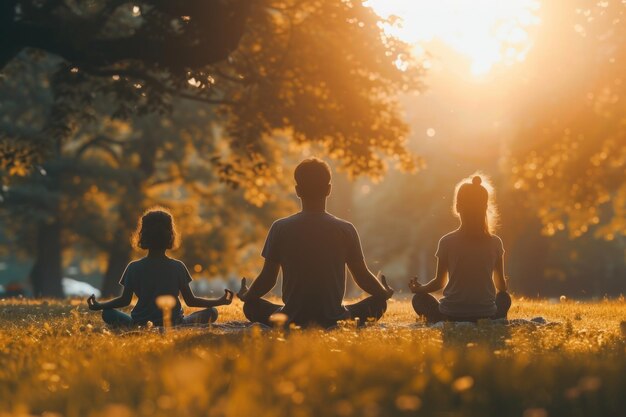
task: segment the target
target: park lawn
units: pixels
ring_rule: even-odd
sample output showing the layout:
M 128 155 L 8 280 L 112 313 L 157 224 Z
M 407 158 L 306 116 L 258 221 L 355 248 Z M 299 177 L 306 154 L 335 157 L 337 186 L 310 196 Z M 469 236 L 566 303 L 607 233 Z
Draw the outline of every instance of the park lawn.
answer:
M 79 302 L 0 301 L 0 416 L 34 415 L 80 417 L 99 416 L 123 417 L 136 415 L 145 416 L 321 417 L 328 416 L 508 416 L 531 417 L 626 416 L 626 338 L 619 324 L 626 319 L 626 302 L 622 299 L 613 301 L 549 303 L 545 301 L 515 299 L 510 318 L 531 318 L 539 315 L 559 324 L 508 326 L 480 323 L 476 326 L 429 328 L 416 321 L 408 301 L 391 301 L 387 313 L 380 323 L 357 330 L 351 322 L 329 333 L 319 330 L 293 331 L 221 328 L 176 330 L 163 335 L 154 329 L 128 332 L 110 332 L 103 326 L 98 313 L 91 313 Z M 219 323 L 244 320 L 239 301 L 221 309 Z

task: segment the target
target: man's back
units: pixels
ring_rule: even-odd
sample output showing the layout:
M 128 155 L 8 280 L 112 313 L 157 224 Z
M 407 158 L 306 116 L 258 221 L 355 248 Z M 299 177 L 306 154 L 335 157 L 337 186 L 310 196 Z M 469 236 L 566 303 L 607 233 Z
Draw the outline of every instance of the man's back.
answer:
M 362 260 L 363 256 L 357 231 L 352 224 L 325 212 L 312 212 L 304 211 L 277 221 L 271 227 L 262 255 L 267 259 L 279 263 L 283 272 L 283 284 L 282 289 L 285 306 L 282 311 L 289 316 L 291 321 L 300 324 L 315 322 L 320 324 L 329 323 L 349 317 L 347 311 L 342 305 L 346 284 L 345 268 L 346 262 Z

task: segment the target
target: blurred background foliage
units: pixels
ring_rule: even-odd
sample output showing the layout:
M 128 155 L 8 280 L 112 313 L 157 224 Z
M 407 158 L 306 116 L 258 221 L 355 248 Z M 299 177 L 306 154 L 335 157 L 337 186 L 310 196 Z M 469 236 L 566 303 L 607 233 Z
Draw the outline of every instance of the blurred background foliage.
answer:
M 589 297 L 621 294 L 626 290 L 626 117 L 623 104 L 626 67 L 626 5 L 619 1 L 540 2 L 528 12 L 538 23 L 524 28 L 530 43 L 522 58 L 499 62 L 477 77 L 467 56 L 438 38 L 415 41 L 393 33 L 399 19 L 382 14 L 376 3 L 299 0 L 139 2 L 100 0 L 86 2 L 13 0 L 3 3 L 0 55 L 1 248 L 0 283 L 27 282 L 34 295 L 62 296 L 61 277 L 68 276 L 89 281 L 109 295 L 119 292 L 117 281 L 128 261 L 142 255 L 130 247 L 130 236 L 142 211 L 156 204 L 173 210 L 184 241 L 173 255 L 182 259 L 196 278 L 232 279 L 242 275 L 254 276 L 260 264 L 260 248 L 271 221 L 296 209 L 291 172 L 301 157 L 317 155 L 330 161 L 335 171 L 330 211 L 357 224 L 371 269 L 384 271 L 398 289 L 403 289 L 407 278 L 416 274 L 425 282 L 433 273 L 433 256 L 438 238 L 458 225 L 450 209 L 455 182 L 479 169 L 493 178 L 501 213 L 500 234 L 504 240 L 513 291 L 528 295 Z

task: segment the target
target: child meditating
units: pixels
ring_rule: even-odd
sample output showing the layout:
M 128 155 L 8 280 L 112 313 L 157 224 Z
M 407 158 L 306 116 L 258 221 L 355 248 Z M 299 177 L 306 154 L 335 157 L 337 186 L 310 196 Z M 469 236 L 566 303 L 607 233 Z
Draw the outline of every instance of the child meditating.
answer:
M 172 216 L 165 209 L 153 209 L 146 212 L 141 218 L 134 239 L 135 246 L 148 251 L 147 257 L 129 263 L 120 281 L 124 291 L 121 296 L 110 301 L 101 303 L 96 300 L 93 294 L 87 301 L 90 310 L 102 310 L 102 318 L 108 325 L 116 327 L 127 327 L 137 325 L 145 325 L 150 321 L 156 326 L 163 326 L 163 315 L 156 302 L 158 296 L 169 295 L 175 299 L 175 305 L 171 313 L 171 325 L 200 325 L 214 322 L 218 317 L 217 306 L 231 304 L 233 295 L 231 291 L 225 289 L 225 293 L 220 299 L 206 299 L 195 296 L 189 285 L 192 279 L 184 263 L 166 256 L 166 251 L 175 247 L 178 237 Z M 182 307 L 178 296 L 180 292 L 187 306 L 205 308 L 187 316 L 183 315 Z M 130 305 L 133 293 L 139 298 L 130 316 L 115 309 Z
M 409 283 L 410 290 L 415 294 L 412 301 L 413 307 L 416 313 L 430 323 L 441 321 L 475 321 L 485 318 L 505 318 L 511 305 L 511 298 L 507 292 L 507 282 L 504 275 L 503 246 L 501 239 L 493 233 L 493 222 L 496 216 L 496 210 L 491 187 L 486 181 L 484 187 L 482 177 L 477 175 L 460 182 L 456 187 L 454 207 L 455 213 L 460 219 L 461 225 L 457 230 L 447 234 L 440 239 L 436 255 L 438 260 L 435 278 L 423 286 L 414 277 Z M 430 294 L 443 288 L 443 298 L 439 301 Z

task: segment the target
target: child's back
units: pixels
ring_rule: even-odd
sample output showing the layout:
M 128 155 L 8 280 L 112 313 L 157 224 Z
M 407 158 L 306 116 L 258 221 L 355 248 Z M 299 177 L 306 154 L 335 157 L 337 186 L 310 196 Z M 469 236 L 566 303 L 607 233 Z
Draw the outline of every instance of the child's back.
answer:
M 414 311 L 430 322 L 445 320 L 475 321 L 482 318 L 506 318 L 512 300 L 507 292 L 507 283 L 504 275 L 503 244 L 499 237 L 492 233 L 492 224 L 496 215 L 495 205 L 490 192 L 484 187 L 480 176 L 474 176 L 470 179 L 464 180 L 457 185 L 455 193 L 454 210 L 462 222 L 459 229 L 444 236 L 440 240 L 436 255 L 438 260 L 435 278 L 423 286 L 414 278 L 409 283 L 409 287 L 415 295 L 412 300 Z M 439 301 L 430 294 L 443 288 L 444 297 Z
M 172 311 L 172 319 L 175 324 L 182 319 L 183 313 L 182 307 L 178 296 L 182 285 L 186 285 L 193 280 L 183 262 L 164 256 L 147 256 L 139 260 L 130 263 L 119 283 L 131 290 L 138 296 L 138 301 L 131 313 L 133 321 L 139 325 L 151 321 L 158 326 L 162 323 L 162 313 L 155 303 L 156 298 L 161 295 L 172 295 L 176 300 L 176 304 Z
M 233 293 L 226 289 L 224 296 L 218 299 L 206 299 L 195 296 L 189 285 L 192 279 L 184 263 L 166 256 L 166 251 L 174 247 L 178 237 L 171 214 L 167 210 L 157 208 L 148 211 L 141 217 L 135 237 L 135 244 L 138 249 L 148 250 L 147 256 L 128 265 L 120 281 L 124 291 L 119 297 L 103 303 L 98 302 L 93 294 L 87 301 L 90 310 L 102 311 L 103 320 L 108 324 L 115 327 L 125 327 L 137 325 L 144 325 L 149 321 L 158 326 L 163 325 L 163 315 L 157 304 L 158 296 L 172 296 L 176 301 L 171 313 L 171 325 L 204 325 L 215 321 L 218 317 L 217 306 L 231 304 Z M 181 303 L 178 297 L 180 293 L 188 307 L 200 307 L 204 309 L 184 317 Z M 115 309 L 127 306 L 131 303 L 134 294 L 139 298 L 130 316 Z
M 457 229 L 441 238 L 436 256 L 446 261 L 448 266 L 449 280 L 443 292 L 444 297 L 440 301 L 440 311 L 445 314 L 457 317 L 487 317 L 496 313 L 496 307 L 495 300 L 496 292 L 493 280 L 493 274 L 496 263 L 504 252 L 502 242 L 497 235 L 481 236 L 472 236 Z

